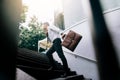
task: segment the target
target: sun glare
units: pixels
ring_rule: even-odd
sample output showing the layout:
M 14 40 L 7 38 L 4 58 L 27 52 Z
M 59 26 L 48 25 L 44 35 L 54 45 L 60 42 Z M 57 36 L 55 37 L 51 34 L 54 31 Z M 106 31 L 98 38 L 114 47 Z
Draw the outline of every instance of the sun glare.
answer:
M 30 17 L 34 15 L 38 18 L 38 20 L 42 21 L 42 22 L 46 21 L 53 22 L 54 20 L 54 12 L 55 10 L 60 11 L 64 10 L 62 9 L 62 5 L 61 0 L 21 0 L 24 2 L 22 3 L 28 6 L 28 12 L 27 16 Z

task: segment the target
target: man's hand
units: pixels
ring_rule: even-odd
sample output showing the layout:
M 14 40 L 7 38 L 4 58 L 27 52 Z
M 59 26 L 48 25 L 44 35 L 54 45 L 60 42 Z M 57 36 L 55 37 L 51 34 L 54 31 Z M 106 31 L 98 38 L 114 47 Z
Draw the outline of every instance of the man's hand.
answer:
M 66 35 L 66 34 L 61 33 L 62 39 L 64 39 Z

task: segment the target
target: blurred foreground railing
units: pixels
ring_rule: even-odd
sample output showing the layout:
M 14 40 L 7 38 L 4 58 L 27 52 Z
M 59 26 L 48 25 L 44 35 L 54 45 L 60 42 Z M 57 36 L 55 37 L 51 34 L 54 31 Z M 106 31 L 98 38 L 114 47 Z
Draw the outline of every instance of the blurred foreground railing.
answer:
M 85 10 L 88 17 L 88 20 L 90 25 L 92 36 L 93 41 L 96 53 L 96 58 L 98 63 L 98 67 L 100 76 L 100 80 L 120 80 L 120 72 L 118 64 L 118 60 L 116 56 L 116 52 L 113 45 L 111 38 L 111 37 L 107 28 L 103 15 L 99 0 L 84 0 L 86 1 L 83 5 L 85 4 L 86 5 L 85 8 L 87 10 Z

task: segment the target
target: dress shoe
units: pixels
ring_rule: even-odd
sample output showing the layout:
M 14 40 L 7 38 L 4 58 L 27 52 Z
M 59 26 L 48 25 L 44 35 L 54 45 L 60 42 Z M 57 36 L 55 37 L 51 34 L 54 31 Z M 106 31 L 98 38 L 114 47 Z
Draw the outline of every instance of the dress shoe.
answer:
M 56 68 L 52 67 L 51 67 L 47 70 L 49 71 L 56 70 Z

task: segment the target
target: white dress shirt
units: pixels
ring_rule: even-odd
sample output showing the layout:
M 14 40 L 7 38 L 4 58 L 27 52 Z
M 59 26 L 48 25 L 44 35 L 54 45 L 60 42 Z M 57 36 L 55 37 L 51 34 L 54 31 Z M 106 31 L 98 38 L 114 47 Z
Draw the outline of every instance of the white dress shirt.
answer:
M 48 26 L 48 37 L 52 43 L 56 38 L 60 38 L 61 40 L 61 35 L 60 35 L 62 31 L 62 29 L 61 31 L 58 27 L 54 26 Z

